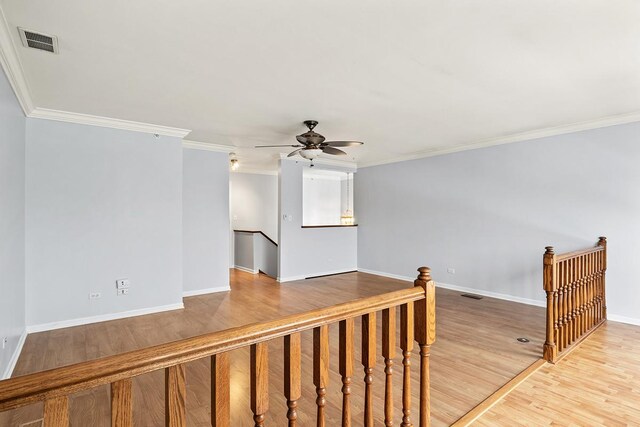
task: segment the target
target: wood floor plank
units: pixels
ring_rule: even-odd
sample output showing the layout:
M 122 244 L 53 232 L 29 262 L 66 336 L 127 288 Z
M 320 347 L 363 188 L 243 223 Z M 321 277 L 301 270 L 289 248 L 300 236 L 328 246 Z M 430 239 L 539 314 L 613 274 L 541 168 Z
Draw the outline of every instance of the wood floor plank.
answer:
M 29 335 L 15 370 L 15 375 L 30 373 L 232 327 L 260 321 L 409 287 L 410 283 L 363 273 L 354 273 L 280 284 L 268 277 L 231 270 L 231 291 L 185 298 L 185 309 L 33 334 Z M 431 389 L 433 426 L 443 426 L 451 424 L 540 357 L 545 331 L 545 309 L 488 298 L 476 300 L 461 297 L 459 292 L 437 289 L 437 317 L 439 337 L 431 349 Z M 164 372 L 154 372 L 133 379 L 133 425 L 162 425 L 164 421 Z M 210 358 L 186 365 L 186 401 L 187 425 L 210 426 L 211 408 L 210 381 Z M 249 348 L 229 352 L 231 409 L 232 426 L 253 426 L 249 388 Z M 70 417 L 72 425 L 110 426 L 109 387 L 102 387 L 70 396 Z M 269 387 L 272 398 L 265 425 L 282 425 L 286 420 L 287 407 L 284 391 L 283 338 L 269 343 Z M 297 407 L 298 425 L 314 425 L 316 416 L 316 391 L 313 382 L 313 339 L 310 331 L 301 335 L 301 395 Z M 339 369 L 339 327 L 329 328 L 330 367 L 325 409 L 326 425 L 340 425 L 342 417 L 342 382 Z M 377 316 L 377 365 L 374 371 L 373 405 L 376 424 L 384 419 L 385 376 L 381 345 L 382 314 Z M 42 417 L 42 404 L 0 415 L 0 426 L 11 426 Z M 364 418 L 364 385 L 362 381 L 352 381 L 351 417 L 358 421 Z M 419 390 L 418 368 L 412 370 L 412 414 L 418 414 Z M 394 386 L 394 425 L 400 425 L 402 388 Z M 361 320 L 356 318 L 354 335 L 355 361 L 361 360 Z M 522 335 L 532 340 L 526 344 L 518 343 L 515 338 Z M 417 362 L 419 358 L 417 345 L 411 360 Z M 395 330 L 400 333 L 399 316 Z
M 622 324 L 609 321 L 593 334 L 555 366 L 548 364 L 526 380 L 477 420 L 473 426 L 560 425 L 617 426 L 640 425 L 640 327 Z

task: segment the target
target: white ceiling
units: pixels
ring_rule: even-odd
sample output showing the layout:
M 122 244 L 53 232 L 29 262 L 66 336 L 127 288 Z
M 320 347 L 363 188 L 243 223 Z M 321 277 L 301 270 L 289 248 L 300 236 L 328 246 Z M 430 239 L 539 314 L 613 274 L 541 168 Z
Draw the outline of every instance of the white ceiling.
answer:
M 475 144 L 490 144 L 573 129 L 640 119 L 640 0 L 489 0 L 431 1 L 187 0 L 179 1 L 123 0 L 0 0 L 36 107 L 191 129 L 189 140 L 236 146 L 241 165 L 255 169 L 274 168 L 279 149 L 248 149 L 256 144 L 296 143 L 293 136 L 303 132 L 302 119 L 320 120 L 317 130 L 329 139 L 358 139 L 366 145 L 347 149 L 350 158 L 362 166 L 452 150 Z M 59 36 L 60 55 L 23 48 L 15 27 L 19 26 Z

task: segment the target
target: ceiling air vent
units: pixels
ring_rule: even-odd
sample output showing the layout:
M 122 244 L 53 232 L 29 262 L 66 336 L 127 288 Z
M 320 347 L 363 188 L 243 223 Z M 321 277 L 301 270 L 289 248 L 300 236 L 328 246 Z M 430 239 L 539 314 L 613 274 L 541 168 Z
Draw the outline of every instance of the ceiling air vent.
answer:
M 47 51 L 53 53 L 58 53 L 58 42 L 57 37 L 43 34 L 28 30 L 18 27 L 18 28 L 23 45 L 27 47 Z

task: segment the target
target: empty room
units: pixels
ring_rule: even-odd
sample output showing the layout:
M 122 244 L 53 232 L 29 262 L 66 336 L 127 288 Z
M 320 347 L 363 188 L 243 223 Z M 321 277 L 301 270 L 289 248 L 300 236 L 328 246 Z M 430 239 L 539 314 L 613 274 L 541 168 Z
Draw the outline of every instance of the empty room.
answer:
M 640 247 L 640 2 L 629 0 L 405 2 L 378 1 L 120 1 L 0 0 L 0 427 L 128 426 L 623 426 L 640 424 L 640 288 L 633 277 Z

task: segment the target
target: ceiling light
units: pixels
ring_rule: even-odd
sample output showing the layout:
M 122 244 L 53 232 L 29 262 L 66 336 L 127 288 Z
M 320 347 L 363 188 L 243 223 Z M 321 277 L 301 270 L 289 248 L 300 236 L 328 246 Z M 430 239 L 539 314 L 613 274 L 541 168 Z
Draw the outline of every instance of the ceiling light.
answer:
M 309 149 L 303 149 L 299 152 L 300 156 L 306 159 L 311 160 L 312 160 L 318 157 L 322 152 L 322 150 L 318 148 L 311 148 Z
M 230 158 L 231 156 L 230 163 L 230 168 L 232 171 L 236 171 L 239 167 L 239 162 L 237 158 L 235 157 L 235 153 L 230 153 Z

